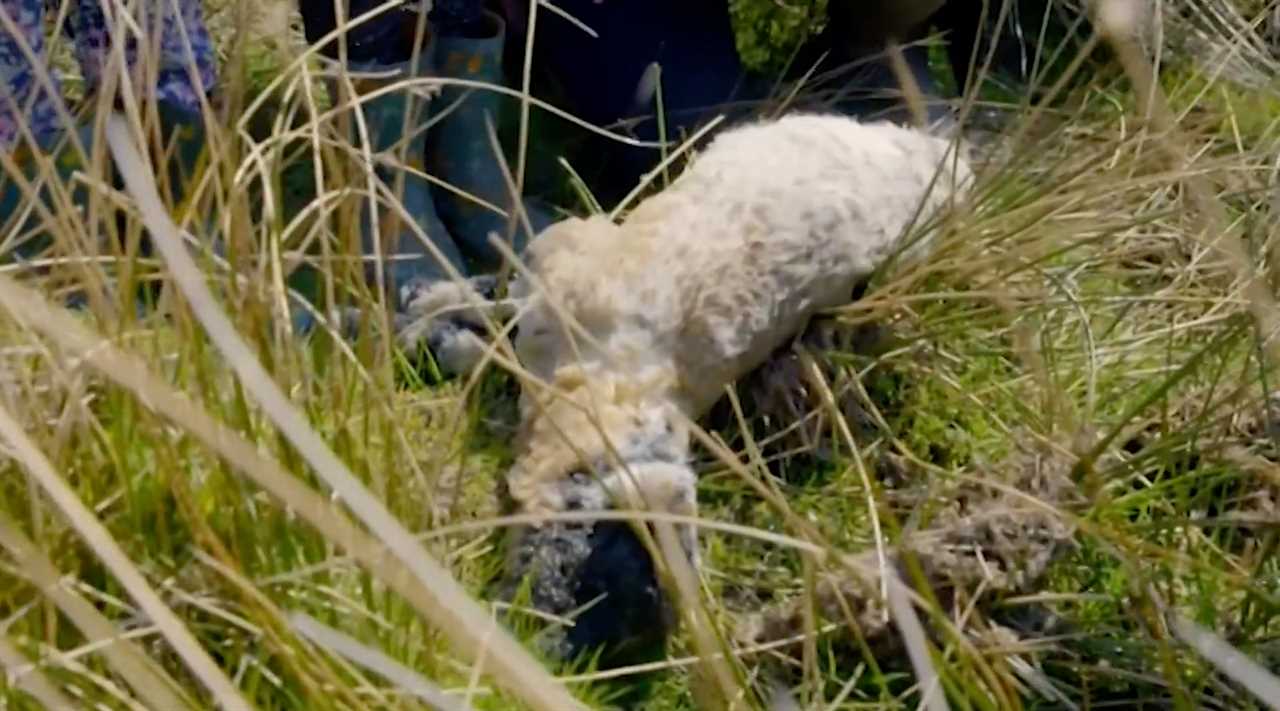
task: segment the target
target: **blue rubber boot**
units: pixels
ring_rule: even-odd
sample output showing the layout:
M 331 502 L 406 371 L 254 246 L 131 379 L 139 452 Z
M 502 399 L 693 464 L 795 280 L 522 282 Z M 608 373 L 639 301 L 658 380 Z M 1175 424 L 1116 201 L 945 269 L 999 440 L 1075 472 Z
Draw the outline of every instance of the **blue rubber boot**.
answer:
M 510 234 L 512 247 L 518 254 L 532 237 L 517 214 L 513 214 L 513 199 L 500 163 L 502 156 L 496 154 L 487 128 L 491 124 L 497 131 L 503 106 L 509 106 L 509 98 L 491 89 L 470 86 L 446 85 L 437 102 L 439 121 L 432 127 L 427 145 L 427 164 L 431 173 L 458 191 L 437 187 L 435 191 L 436 206 L 443 221 L 477 271 L 489 271 L 501 264 L 502 254 L 491 246 L 489 238 L 492 233 L 505 241 Z M 463 25 L 432 23 L 443 32 L 436 40 L 436 58 L 443 77 L 505 86 L 502 63 L 506 29 L 504 21 L 494 13 L 482 11 L 478 18 Z M 535 235 L 552 222 L 549 214 L 526 199 L 524 209 Z M 451 34 L 455 26 L 466 34 Z
M 404 307 L 407 295 L 420 282 L 432 282 L 449 278 L 448 265 L 461 274 L 467 273 L 457 244 L 437 213 L 431 183 L 420 174 L 425 173 L 426 132 L 421 129 L 427 124 L 429 101 L 420 96 L 423 86 L 386 93 L 363 103 L 362 110 L 368 128 L 371 152 L 402 155 L 404 165 L 411 170 L 398 171 L 381 166 L 376 169 L 379 177 L 394 192 L 397 178 L 404 181 L 398 199 L 413 224 L 404 223 L 399 213 L 380 201 L 376 213 L 385 261 L 384 276 L 398 311 Z M 351 70 L 385 75 L 375 79 L 355 81 L 356 91 L 362 94 L 408 79 L 435 76 L 433 42 L 421 48 L 418 57 L 395 64 L 366 63 L 352 66 Z M 361 221 L 362 249 L 366 256 L 376 256 L 379 245 L 373 234 L 367 200 Z M 376 264 L 369 267 L 367 274 L 371 281 L 375 280 Z M 431 248 L 423 240 L 419 232 L 429 241 Z
M 471 279 L 458 245 L 436 211 L 435 194 L 440 190 L 423 176 L 426 172 L 425 159 L 427 136 L 436 130 L 429 122 L 428 112 L 438 106 L 439 98 L 423 99 L 420 86 L 387 93 L 363 102 L 361 109 L 369 131 L 370 149 L 374 155 L 403 154 L 404 171 L 378 165 L 376 172 L 389 188 L 395 190 L 397 177 L 404 182 L 397 200 L 413 224 L 404 224 L 398 212 L 380 201 L 375 213 L 382 243 L 384 277 L 395 306 L 393 320 L 396 344 L 406 351 L 430 350 L 445 376 L 455 374 L 474 362 L 477 337 L 457 309 L 432 307 L 466 305 L 473 294 L 480 300 L 488 298 L 481 279 Z M 417 58 L 393 64 L 378 62 L 351 63 L 352 71 L 380 74 L 377 79 L 353 81 L 358 94 L 365 94 L 408 79 L 436 76 L 434 37 L 421 50 Z M 351 308 L 341 308 L 337 313 L 323 315 L 328 325 L 345 338 L 356 337 L 363 315 Z M 367 203 L 361 222 L 363 252 L 366 257 L 378 254 Z M 296 308 L 291 316 L 294 329 L 304 335 L 313 332 L 319 324 L 312 314 Z M 372 281 L 376 279 L 376 263 L 365 274 Z M 454 281 L 455 275 L 462 275 L 463 282 Z
M 184 199 L 197 174 L 197 169 L 205 148 L 205 130 L 202 116 L 164 102 L 157 102 L 161 146 L 157 161 L 163 163 L 168 180 L 164 185 L 174 205 Z M 57 133 L 37 147 L 40 152 L 53 155 L 58 180 L 65 185 L 75 171 L 83 168 L 82 157 L 64 133 Z M 25 206 L 24 193 L 18 181 L 0 173 L 0 227 L 16 227 L 7 223 L 7 219 L 17 215 L 21 207 Z M 37 176 L 34 156 L 24 145 L 15 150 L 15 157 L 28 182 Z M 92 118 L 77 123 L 75 131 L 88 157 L 94 147 Z M 84 204 L 84 188 L 72 190 L 76 205 Z M 50 186 L 42 184 L 39 193 L 48 204 Z M 24 226 L 33 226 L 29 221 Z M 108 176 L 114 181 L 115 175 Z
M 94 126 L 90 120 L 77 123 L 75 133 L 86 153 L 80 154 L 66 133 L 47 141 L 38 150 L 52 160 L 52 174 L 43 174 L 30 150 L 23 147 L 13 152 L 21 176 L 7 176 L 0 170 L 0 241 L 6 245 L 0 257 L 0 262 L 29 263 L 47 256 L 54 241 L 41 214 L 42 208 L 56 214 L 69 202 L 72 209 L 83 212 L 88 204 L 88 187 L 81 183 L 73 183 L 73 175 L 77 170 L 90 174 L 92 169 L 83 160 L 92 157 L 95 145 Z M 163 105 L 159 105 L 161 152 L 157 159 L 168 179 L 159 181 L 162 198 L 167 196 L 175 206 L 185 198 L 196 176 L 196 170 L 205 146 L 202 118 Z M 159 291 L 158 282 L 136 283 L 132 296 L 136 317 L 143 318 L 149 311 Z M 105 157 L 103 181 L 120 189 L 123 181 L 113 167 L 109 154 Z M 73 309 L 85 308 L 89 302 L 84 291 L 76 290 L 66 296 L 65 305 Z M 150 254 L 152 246 L 147 238 L 141 242 L 142 256 Z M 69 191 L 63 200 L 55 197 L 58 191 Z M 111 219 L 113 213 L 108 212 L 101 217 Z

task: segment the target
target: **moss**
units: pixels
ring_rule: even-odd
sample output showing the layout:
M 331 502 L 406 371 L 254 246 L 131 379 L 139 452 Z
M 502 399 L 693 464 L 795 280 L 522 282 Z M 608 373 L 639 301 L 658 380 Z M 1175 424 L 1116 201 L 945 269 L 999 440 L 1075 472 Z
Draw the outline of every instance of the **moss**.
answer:
M 743 63 L 750 69 L 757 71 L 776 71 L 784 67 L 795 51 L 808 39 L 821 30 L 826 14 L 827 0 L 729 0 L 731 15 L 736 33 L 738 49 Z

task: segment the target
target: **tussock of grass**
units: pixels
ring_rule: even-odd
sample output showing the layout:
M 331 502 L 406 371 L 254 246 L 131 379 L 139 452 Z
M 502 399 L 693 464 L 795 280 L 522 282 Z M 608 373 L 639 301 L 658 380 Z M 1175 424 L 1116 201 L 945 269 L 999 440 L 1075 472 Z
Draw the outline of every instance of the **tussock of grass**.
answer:
M 660 663 L 598 672 L 590 661 L 559 665 L 532 657 L 546 624 L 520 597 L 502 605 L 491 598 L 507 526 L 497 494 L 513 426 L 509 349 L 476 379 L 440 384 L 407 367 L 376 318 L 351 347 L 321 333 L 305 342 L 291 337 L 279 316 L 298 288 L 328 305 L 377 305 L 350 258 L 368 170 L 343 133 L 314 64 L 298 60 L 298 43 L 228 42 L 227 113 L 209 115 L 217 137 L 196 195 L 182 206 L 160 206 L 199 244 L 226 237 L 226 259 L 200 251 L 184 273 L 172 230 L 133 184 L 112 188 L 92 164 L 80 177 L 95 199 L 90 212 L 39 215 L 54 239 L 39 266 L 6 267 L 0 285 L 0 657 L 0 699 L 11 708 L 570 708 L 917 708 L 930 687 L 929 708 L 1275 708 L 1265 695 L 1280 664 L 1280 558 L 1276 554 L 1280 483 L 1274 339 L 1276 145 L 1280 144 L 1280 106 L 1269 94 L 1180 66 L 1158 77 L 1168 115 L 1150 114 L 1137 60 L 1127 59 L 1130 76 L 1064 84 L 1052 109 L 1015 124 L 984 170 L 976 198 L 944 223 L 942 248 L 926 265 L 877 277 L 860 300 L 831 313 L 762 371 L 739 385 L 700 431 L 702 567 L 675 572 L 691 621 Z M 880 599 L 886 586 L 913 605 L 923 631 L 904 651 L 895 632 L 907 615 Z M 71 313 L 56 304 L 68 285 L 89 286 L 88 307 Z M 210 15 L 215 26 L 235 27 L 245 7 L 227 4 Z M 143 283 L 159 307 L 139 316 L 132 304 Z M 1032 536 L 1047 529 L 1064 543 L 1048 556 Z M 160 242 L 157 256 L 139 253 L 144 226 Z M 1040 486 L 1027 472 L 1053 472 L 1066 486 Z M 887 559 L 902 560 L 898 578 L 880 575 Z

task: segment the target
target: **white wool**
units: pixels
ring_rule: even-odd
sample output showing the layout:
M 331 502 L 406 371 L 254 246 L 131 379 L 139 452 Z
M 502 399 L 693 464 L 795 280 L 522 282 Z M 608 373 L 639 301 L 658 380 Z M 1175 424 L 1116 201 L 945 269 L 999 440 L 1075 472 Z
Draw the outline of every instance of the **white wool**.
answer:
M 927 219 L 972 178 L 968 164 L 945 139 L 888 123 L 866 124 L 840 116 L 798 114 L 723 131 L 670 187 L 641 203 L 620 226 L 602 217 L 566 220 L 545 230 L 525 251 L 529 276 L 513 284 L 512 295 L 525 301 L 514 346 L 524 368 L 568 395 L 569 403 L 528 387 L 522 400 L 523 448 L 507 480 L 513 497 L 528 510 L 557 509 L 552 484 L 576 469 L 644 461 L 655 418 L 667 424 L 667 448 L 687 452 L 687 436 L 672 421 L 672 409 L 696 420 L 722 395 L 726 386 L 761 364 L 819 311 L 849 301 L 853 288 L 892 255 L 913 223 Z M 908 252 L 910 256 L 929 248 L 929 233 Z M 615 451 L 603 442 L 593 423 L 601 422 Z M 575 321 L 586 333 L 573 333 L 566 324 Z

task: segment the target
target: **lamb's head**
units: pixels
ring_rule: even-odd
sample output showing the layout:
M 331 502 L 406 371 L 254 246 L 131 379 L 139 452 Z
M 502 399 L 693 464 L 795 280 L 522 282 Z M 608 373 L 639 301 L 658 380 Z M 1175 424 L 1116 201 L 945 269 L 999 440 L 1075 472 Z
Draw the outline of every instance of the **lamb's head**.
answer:
M 517 511 L 550 518 L 516 531 L 510 547 L 507 569 L 507 591 L 510 595 L 522 581 L 529 581 L 532 605 L 540 611 L 573 618 L 572 627 L 551 637 L 551 653 L 566 657 L 601 647 L 613 661 L 623 662 L 658 649 L 675 619 L 659 580 L 644 521 L 626 517 L 629 510 L 692 515 L 696 512 L 695 475 L 688 463 L 688 434 L 675 407 L 661 398 L 662 387 L 602 377 L 580 378 L 560 373 L 558 393 L 523 403 L 526 410 L 519 457 L 507 476 L 507 490 Z M 696 536 L 691 526 L 676 526 L 685 554 L 696 559 Z M 574 514 L 574 520 L 554 520 L 556 514 Z

